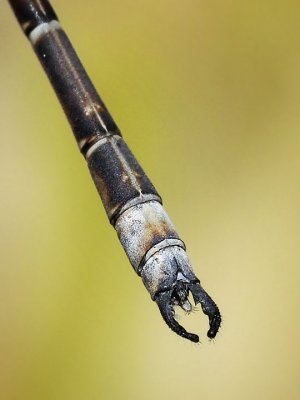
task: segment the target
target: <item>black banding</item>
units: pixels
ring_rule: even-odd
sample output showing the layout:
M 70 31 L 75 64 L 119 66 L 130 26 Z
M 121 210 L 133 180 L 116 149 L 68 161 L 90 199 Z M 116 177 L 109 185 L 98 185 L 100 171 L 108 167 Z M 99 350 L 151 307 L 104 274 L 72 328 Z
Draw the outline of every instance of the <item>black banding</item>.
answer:
M 20 24 L 24 32 L 27 36 L 40 24 L 49 22 L 53 20 L 58 20 L 57 16 L 54 11 L 50 4 L 47 0 L 8 0 L 14 12 L 16 17 Z

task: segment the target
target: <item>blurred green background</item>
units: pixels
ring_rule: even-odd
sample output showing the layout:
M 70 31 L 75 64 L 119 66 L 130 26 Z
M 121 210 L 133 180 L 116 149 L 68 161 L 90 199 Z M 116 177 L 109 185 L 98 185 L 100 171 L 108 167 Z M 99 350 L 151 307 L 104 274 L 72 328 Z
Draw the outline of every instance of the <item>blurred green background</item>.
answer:
M 1 2 L 0 25 L 0 126 L 1 132 L 0 265 L 0 397 L 4 400 L 160 399 L 175 400 L 299 399 L 300 361 L 299 285 L 300 241 L 300 188 L 299 183 L 300 155 L 300 1 L 154 1 L 147 0 L 67 1 L 52 1 L 61 21 L 95 84 L 122 131 L 126 140 L 163 197 L 165 206 L 187 245 L 196 272 L 221 309 L 224 322 L 218 338 L 210 343 L 206 337 L 207 320 L 200 311 L 189 317 L 182 316 L 180 322 L 189 329 L 201 334 L 202 343 L 197 346 L 176 336 L 164 324 L 155 305 L 132 269 L 107 219 L 83 159 L 78 150 L 62 111 L 38 62 L 6 2 Z

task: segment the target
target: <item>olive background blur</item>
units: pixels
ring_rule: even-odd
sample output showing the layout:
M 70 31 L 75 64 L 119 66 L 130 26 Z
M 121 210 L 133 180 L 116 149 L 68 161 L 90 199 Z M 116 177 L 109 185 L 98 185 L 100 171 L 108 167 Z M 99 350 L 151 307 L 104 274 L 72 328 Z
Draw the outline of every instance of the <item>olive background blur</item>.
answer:
M 208 321 L 200 310 L 190 316 L 180 315 L 180 322 L 188 329 L 201 335 L 201 344 L 195 345 L 177 336 L 168 329 L 151 299 L 129 263 L 108 220 L 68 124 L 46 77 L 7 3 L 1 1 L 0 24 L 0 123 L 1 137 L 0 256 L 1 260 L 0 297 L 0 397 L 4 400 L 160 399 L 175 400 L 299 399 L 300 355 L 299 291 L 300 235 L 300 5 L 299 1 L 153 1 L 147 0 L 53 1 L 53 6 L 82 61 L 131 148 L 164 199 L 164 204 L 187 246 L 195 270 L 206 289 L 219 305 L 224 321 L 217 339 L 210 343 L 206 336 Z

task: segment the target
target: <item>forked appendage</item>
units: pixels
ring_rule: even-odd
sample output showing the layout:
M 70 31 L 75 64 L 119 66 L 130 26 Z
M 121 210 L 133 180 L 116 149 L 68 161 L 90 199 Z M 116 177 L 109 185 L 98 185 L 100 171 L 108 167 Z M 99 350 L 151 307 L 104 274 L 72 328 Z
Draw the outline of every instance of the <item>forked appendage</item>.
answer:
M 157 304 L 163 318 L 169 327 L 177 334 L 193 342 L 199 342 L 199 337 L 195 334 L 187 332 L 175 319 L 174 307 L 179 306 L 187 313 L 191 312 L 193 309 L 188 297 L 191 292 L 195 305 L 200 303 L 203 311 L 209 317 L 209 329 L 206 335 L 211 339 L 215 337 L 219 329 L 221 322 L 221 316 L 218 307 L 208 294 L 204 290 L 200 284 L 199 279 L 195 276 L 185 250 L 178 246 L 169 246 L 154 254 L 146 263 L 143 267 L 141 274 L 142 279 L 152 298 Z
M 179 335 L 194 342 L 199 342 L 199 336 L 195 334 L 187 332 L 174 318 L 174 306 L 177 305 L 181 307 L 184 311 L 191 312 L 192 307 L 188 299 L 189 291 L 191 292 L 196 306 L 196 304 L 200 303 L 203 311 L 209 318 L 210 329 L 208 330 L 207 335 L 211 339 L 215 337 L 221 324 L 221 316 L 218 307 L 210 297 L 204 290 L 199 283 L 187 283 L 181 280 L 177 280 L 172 289 L 157 294 L 155 300 L 160 310 L 162 317 L 170 328 Z

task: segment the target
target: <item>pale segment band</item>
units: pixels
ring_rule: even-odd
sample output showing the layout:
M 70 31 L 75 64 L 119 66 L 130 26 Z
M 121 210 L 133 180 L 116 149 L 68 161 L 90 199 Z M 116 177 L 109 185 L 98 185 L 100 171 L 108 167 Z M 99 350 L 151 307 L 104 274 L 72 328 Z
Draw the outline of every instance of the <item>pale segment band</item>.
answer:
M 44 36 L 50 32 L 51 32 L 62 29 L 60 24 L 57 20 L 53 20 L 48 23 L 46 22 L 42 23 L 32 30 L 30 34 L 29 35 L 29 39 L 33 46 L 34 45 Z

